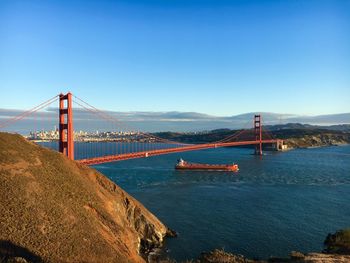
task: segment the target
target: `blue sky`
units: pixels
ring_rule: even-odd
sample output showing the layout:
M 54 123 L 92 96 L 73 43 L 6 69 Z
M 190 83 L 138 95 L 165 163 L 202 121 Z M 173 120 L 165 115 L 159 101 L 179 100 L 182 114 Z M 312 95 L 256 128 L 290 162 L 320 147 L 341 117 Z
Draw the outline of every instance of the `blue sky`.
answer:
M 163 0 L 107 1 L 12 1 L 1 0 L 0 8 L 0 108 L 24 109 L 29 108 L 61 92 L 70 91 L 99 108 L 117 111 L 192 111 L 225 116 L 257 111 L 300 114 L 326 114 L 350 112 L 350 1 L 300 1 L 296 0 L 286 1 Z

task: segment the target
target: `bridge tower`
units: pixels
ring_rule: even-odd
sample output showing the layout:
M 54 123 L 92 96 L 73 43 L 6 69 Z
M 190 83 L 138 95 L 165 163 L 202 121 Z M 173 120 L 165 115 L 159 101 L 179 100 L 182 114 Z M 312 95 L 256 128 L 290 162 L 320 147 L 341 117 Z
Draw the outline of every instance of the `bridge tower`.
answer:
M 260 114 L 254 116 L 254 122 L 255 140 L 260 142 L 258 143 L 260 144 L 256 144 L 255 149 L 255 154 L 261 156 L 262 154 L 262 118 Z
M 72 106 L 72 95 L 70 92 L 66 94 L 60 94 L 59 97 L 59 151 L 68 157 L 69 159 L 74 160 L 74 140 L 73 129 Z

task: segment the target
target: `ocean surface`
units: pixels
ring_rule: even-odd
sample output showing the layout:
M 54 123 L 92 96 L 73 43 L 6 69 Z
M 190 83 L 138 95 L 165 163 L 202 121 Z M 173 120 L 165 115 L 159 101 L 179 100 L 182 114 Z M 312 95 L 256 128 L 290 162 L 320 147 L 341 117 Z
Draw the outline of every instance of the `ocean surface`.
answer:
M 167 239 L 164 251 L 166 255 L 179 261 L 198 257 L 204 251 L 220 248 L 252 258 L 267 258 L 271 256 L 288 256 L 291 251 L 312 252 L 323 250 L 323 241 L 328 233 L 350 226 L 350 145 L 342 146 L 292 150 L 287 152 L 266 152 L 262 158 L 252 155 L 252 149 L 244 148 L 222 148 L 180 153 L 104 164 L 93 166 L 107 176 L 140 201 L 164 223 L 178 233 L 178 237 Z M 207 163 L 237 163 L 241 169 L 238 173 L 226 172 L 174 171 L 176 160 L 181 157 L 188 161 Z
M 178 232 L 178 238 L 167 239 L 164 250 L 168 256 L 177 260 L 196 258 L 204 251 L 220 248 L 252 258 L 266 258 L 272 256 L 288 256 L 291 251 L 309 252 L 322 250 L 324 240 L 327 234 L 341 228 L 350 227 L 350 145 L 343 146 L 293 150 L 281 153 L 267 151 L 262 158 L 252 155 L 252 149 L 232 148 L 223 148 L 173 154 L 93 166 L 118 184 L 141 202 L 170 228 Z M 189 161 L 208 163 L 238 163 L 241 170 L 237 173 L 227 172 L 175 171 L 174 165 L 179 157 Z

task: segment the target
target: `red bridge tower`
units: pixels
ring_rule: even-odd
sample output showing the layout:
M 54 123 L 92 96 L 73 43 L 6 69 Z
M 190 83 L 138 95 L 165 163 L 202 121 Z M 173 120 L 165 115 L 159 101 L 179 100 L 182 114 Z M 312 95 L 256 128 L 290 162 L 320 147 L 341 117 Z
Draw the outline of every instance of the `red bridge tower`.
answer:
M 255 149 L 255 154 L 258 155 L 262 155 L 262 119 L 260 114 L 254 116 L 254 121 L 255 139 L 257 141 L 259 141 L 259 144 L 256 144 Z
M 60 94 L 59 97 L 59 151 L 68 157 L 69 159 L 74 160 L 74 140 L 73 129 L 72 106 L 72 95 L 70 92 L 66 94 Z

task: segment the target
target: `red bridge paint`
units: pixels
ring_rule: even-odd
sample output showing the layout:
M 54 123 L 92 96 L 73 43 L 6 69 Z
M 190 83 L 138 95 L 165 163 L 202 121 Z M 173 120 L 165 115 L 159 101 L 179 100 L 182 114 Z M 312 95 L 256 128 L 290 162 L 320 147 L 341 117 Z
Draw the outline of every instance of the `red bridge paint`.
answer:
M 240 146 L 249 145 L 258 145 L 261 143 L 277 143 L 283 140 L 275 139 L 277 140 L 247 141 L 235 142 L 219 143 L 215 143 L 201 144 L 185 146 L 177 148 L 163 149 L 141 152 L 112 155 L 100 157 L 86 159 L 76 160 L 80 163 L 87 165 L 92 165 L 105 163 L 109 162 L 125 160 L 130 159 L 142 158 L 160 155 L 172 153 L 206 149 L 224 147 Z
M 74 160 L 74 142 L 73 127 L 72 104 L 72 93 L 67 93 L 66 95 L 60 94 L 59 97 L 59 151 L 68 157 L 69 159 Z M 66 101 L 66 106 L 64 105 Z

